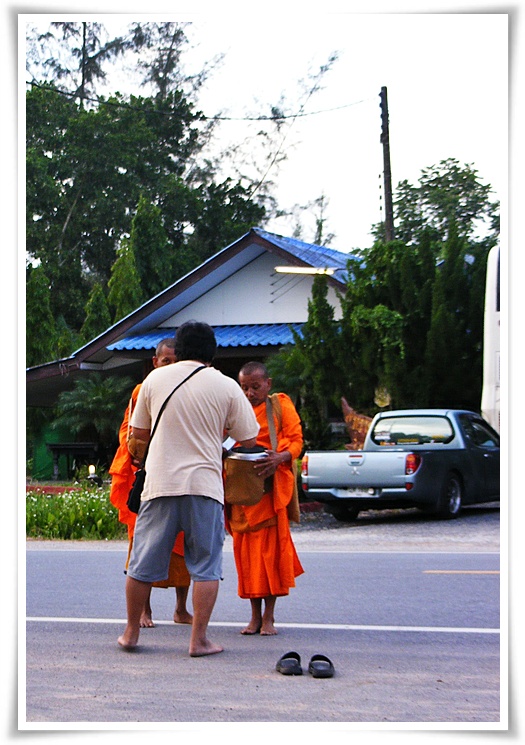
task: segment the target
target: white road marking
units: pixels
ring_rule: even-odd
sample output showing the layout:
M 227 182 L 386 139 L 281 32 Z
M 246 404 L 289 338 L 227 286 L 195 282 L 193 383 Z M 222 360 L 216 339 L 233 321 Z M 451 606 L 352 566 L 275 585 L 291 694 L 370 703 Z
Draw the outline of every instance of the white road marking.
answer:
M 500 629 L 459 627 L 433 627 L 411 626 L 389 626 L 367 625 L 333 624 L 293 623 L 278 623 L 279 627 L 294 629 L 341 630 L 378 631 L 412 632 L 433 633 L 457 633 L 480 634 L 500 634 Z M 106 624 L 126 624 L 126 619 L 83 618 L 65 617 L 33 617 L 26 617 L 27 622 L 79 623 Z M 208 626 L 223 627 L 244 627 L 246 623 L 211 621 Z M 178 625 L 171 621 L 156 621 L 155 625 Z

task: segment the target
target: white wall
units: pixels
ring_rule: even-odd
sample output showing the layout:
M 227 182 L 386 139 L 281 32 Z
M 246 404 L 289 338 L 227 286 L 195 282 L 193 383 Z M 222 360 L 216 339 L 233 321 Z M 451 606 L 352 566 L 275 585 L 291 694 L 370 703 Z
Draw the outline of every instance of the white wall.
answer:
M 307 303 L 311 296 L 313 276 L 280 274 L 274 271 L 275 266 L 284 263 L 273 254 L 266 252 L 251 263 L 165 321 L 161 326 L 168 327 L 177 326 L 188 320 L 197 319 L 213 325 L 224 325 L 303 322 L 307 320 Z M 340 304 L 334 290 L 329 288 L 328 300 L 334 308 L 336 318 L 340 318 Z

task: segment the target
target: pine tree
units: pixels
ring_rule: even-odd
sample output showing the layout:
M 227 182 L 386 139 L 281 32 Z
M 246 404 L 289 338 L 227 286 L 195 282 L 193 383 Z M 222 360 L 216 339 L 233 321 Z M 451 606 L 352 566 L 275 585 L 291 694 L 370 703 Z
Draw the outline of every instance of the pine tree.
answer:
M 56 348 L 54 358 L 61 358 L 69 356 L 72 352 L 80 346 L 82 342 L 78 333 L 74 332 L 69 326 L 61 314 L 56 321 Z
M 338 324 L 334 319 L 334 310 L 327 300 L 328 289 L 326 277 L 322 275 L 315 275 L 312 287 L 312 296 L 308 303 L 308 319 L 303 327 L 301 335 L 294 333 L 296 348 L 295 354 L 302 365 L 302 380 L 301 395 L 302 403 L 301 414 L 305 427 L 305 439 L 309 448 L 325 448 L 330 446 L 332 437 L 328 419 L 331 408 L 338 404 L 338 398 L 341 394 L 342 380 L 346 374 L 340 363 L 340 340 Z
M 140 283 L 140 278 L 137 270 L 134 253 L 128 240 L 124 239 L 119 247 L 116 260 L 111 270 L 111 277 L 108 283 L 108 303 L 114 310 L 114 323 L 126 316 L 142 304 L 144 299 Z
M 85 22 L 51 22 L 49 29 L 46 33 L 39 33 L 34 29 L 29 28 L 27 63 L 30 72 L 33 67 L 35 77 L 39 78 L 41 71 L 56 81 L 64 81 L 67 87 L 76 86 L 75 95 L 79 97 L 82 105 L 87 97 L 94 94 L 95 85 L 106 78 L 105 66 L 130 47 L 130 42 L 122 37 L 109 38 L 105 28 L 101 23 Z M 70 53 L 67 58 L 60 54 L 60 46 L 68 48 Z
M 172 256 L 163 224 L 161 210 L 144 196 L 140 196 L 137 211 L 132 222 L 130 246 L 134 256 L 143 292 L 146 298 L 152 298 L 172 283 Z
M 471 297 L 468 276 L 470 272 L 465 240 L 458 237 L 456 226 L 452 224 L 444 247 L 443 260 L 437 272 L 433 295 L 431 320 L 428 336 L 425 360 L 425 375 L 429 400 L 436 406 L 479 409 L 480 401 L 478 372 L 481 368 L 481 350 L 470 332 L 469 325 Z M 478 308 L 479 313 L 483 314 L 483 308 Z
M 28 269 L 28 275 L 26 287 L 26 363 L 28 367 L 51 361 L 55 356 L 55 348 L 56 328 L 51 309 L 49 281 L 41 266 Z
M 111 318 L 103 288 L 99 283 L 96 283 L 91 292 L 86 308 L 86 316 L 80 332 L 81 337 L 84 343 L 86 343 L 104 332 L 111 324 Z

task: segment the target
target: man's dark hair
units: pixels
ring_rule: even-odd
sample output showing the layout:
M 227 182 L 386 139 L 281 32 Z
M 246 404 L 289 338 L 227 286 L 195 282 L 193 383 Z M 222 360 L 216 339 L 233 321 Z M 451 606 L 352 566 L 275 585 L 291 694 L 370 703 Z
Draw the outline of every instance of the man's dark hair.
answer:
M 180 326 L 176 333 L 174 350 L 177 361 L 188 360 L 195 360 L 204 363 L 210 363 L 213 359 L 215 355 L 217 346 L 215 335 L 212 328 L 206 323 L 195 321 L 188 321 Z

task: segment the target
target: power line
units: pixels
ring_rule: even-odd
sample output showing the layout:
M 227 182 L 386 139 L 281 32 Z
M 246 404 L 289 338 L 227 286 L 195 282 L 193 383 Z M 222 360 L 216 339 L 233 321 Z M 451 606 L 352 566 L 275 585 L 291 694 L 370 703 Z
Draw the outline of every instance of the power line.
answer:
M 202 119 L 208 121 L 280 121 L 301 118 L 334 112 L 344 109 L 353 107 L 366 102 L 372 100 L 372 97 L 335 107 L 309 112 L 300 112 L 292 114 L 285 114 L 270 116 L 264 115 L 239 117 L 216 115 L 210 116 L 202 114 Z M 139 111 L 145 113 L 150 113 L 170 117 L 174 115 L 170 112 L 162 111 L 151 109 L 143 109 L 124 102 L 109 101 L 98 98 L 83 95 L 82 100 L 88 101 L 99 105 L 125 109 L 133 111 Z M 50 85 L 41 84 L 34 81 L 26 81 L 26 84 L 40 89 L 53 91 L 58 94 L 72 99 L 80 97 L 78 91 L 74 92 L 70 92 L 62 90 Z
M 216 119 L 226 121 L 250 121 L 273 120 L 278 120 L 293 119 L 301 117 L 313 116 L 320 114 L 329 113 L 343 109 L 352 107 L 365 102 L 372 100 L 372 98 L 368 98 L 340 106 L 327 109 L 310 112 L 305 112 L 287 115 L 273 116 L 265 116 L 263 115 L 255 117 L 230 117 L 220 116 L 208 117 L 211 119 Z

